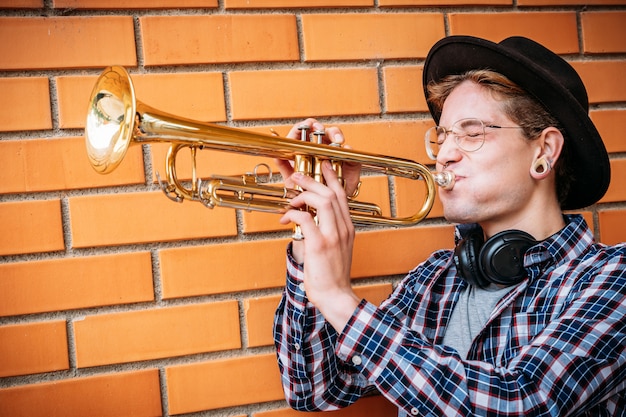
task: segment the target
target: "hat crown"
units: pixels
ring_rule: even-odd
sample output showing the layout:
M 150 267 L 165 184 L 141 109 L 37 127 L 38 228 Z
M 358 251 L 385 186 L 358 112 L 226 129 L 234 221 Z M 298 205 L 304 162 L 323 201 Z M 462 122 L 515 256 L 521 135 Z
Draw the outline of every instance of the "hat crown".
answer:
M 536 71 L 542 71 L 545 77 L 552 79 L 554 83 L 559 84 L 566 90 L 570 92 L 583 109 L 588 113 L 589 105 L 587 92 L 582 80 L 573 67 L 562 58 L 540 44 L 528 38 L 516 36 L 507 38 L 500 42 L 501 47 L 509 50 L 511 54 L 524 56 L 528 60 L 536 66 Z

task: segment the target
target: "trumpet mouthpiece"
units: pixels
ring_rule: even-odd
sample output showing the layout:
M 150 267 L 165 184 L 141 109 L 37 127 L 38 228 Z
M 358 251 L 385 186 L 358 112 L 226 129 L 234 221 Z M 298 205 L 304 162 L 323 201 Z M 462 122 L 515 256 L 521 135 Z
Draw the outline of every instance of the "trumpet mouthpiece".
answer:
M 433 173 L 433 178 L 436 183 L 440 187 L 445 190 L 450 190 L 454 187 L 455 181 L 455 174 L 451 171 L 442 171 Z

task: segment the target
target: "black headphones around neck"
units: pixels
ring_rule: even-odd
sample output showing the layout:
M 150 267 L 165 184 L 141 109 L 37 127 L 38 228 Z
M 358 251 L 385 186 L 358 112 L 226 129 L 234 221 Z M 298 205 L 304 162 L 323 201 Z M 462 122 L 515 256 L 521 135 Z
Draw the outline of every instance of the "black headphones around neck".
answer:
M 457 243 L 454 253 L 454 262 L 461 277 L 469 284 L 484 288 L 492 284 L 498 284 L 506 286 L 511 286 L 520 283 L 527 275 L 523 264 L 526 251 L 538 242 L 528 233 L 518 230 L 507 230 L 494 235 L 485 242 L 482 229 L 478 227 L 469 231 L 467 235 Z

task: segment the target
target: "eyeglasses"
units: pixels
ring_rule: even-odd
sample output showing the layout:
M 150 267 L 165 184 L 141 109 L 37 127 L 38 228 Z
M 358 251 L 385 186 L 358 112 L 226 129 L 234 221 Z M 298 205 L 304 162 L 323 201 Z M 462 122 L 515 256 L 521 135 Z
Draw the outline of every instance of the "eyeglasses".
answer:
M 456 145 L 462 150 L 466 152 L 474 152 L 478 150 L 483 146 L 485 139 L 485 128 L 499 129 L 512 128 L 522 128 L 519 126 L 509 126 L 487 125 L 479 119 L 473 118 L 466 118 L 455 122 L 449 130 L 441 126 L 432 127 L 426 131 L 425 138 L 426 150 L 428 155 L 432 160 L 436 160 L 437 156 L 447 137 L 450 133 L 453 135 Z

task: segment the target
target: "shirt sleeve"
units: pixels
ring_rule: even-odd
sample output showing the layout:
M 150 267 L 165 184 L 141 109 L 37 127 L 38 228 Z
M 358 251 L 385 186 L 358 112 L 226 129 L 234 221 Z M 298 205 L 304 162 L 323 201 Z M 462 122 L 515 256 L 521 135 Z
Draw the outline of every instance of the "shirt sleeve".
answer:
M 291 243 L 287 253 L 287 282 L 274 319 L 274 340 L 277 351 L 278 363 L 286 399 L 292 408 L 304 411 L 335 410 L 351 404 L 361 397 L 367 390 L 367 381 L 352 365 L 341 360 L 335 353 L 337 333 L 321 314 L 306 298 L 303 281 L 303 266 L 295 262 L 291 254 Z

